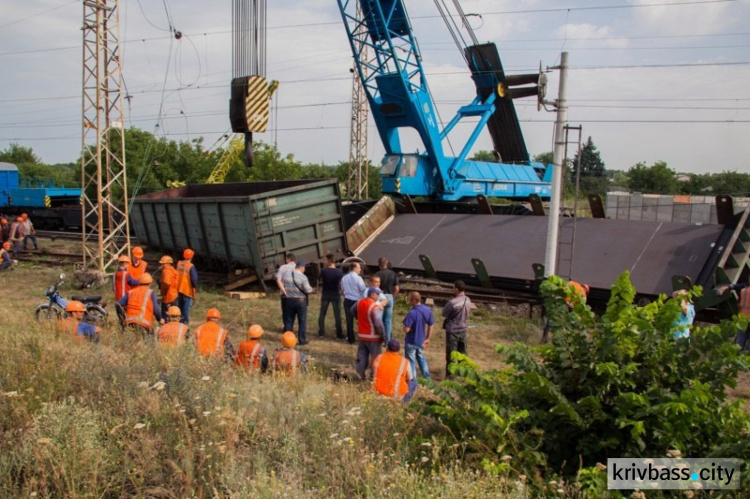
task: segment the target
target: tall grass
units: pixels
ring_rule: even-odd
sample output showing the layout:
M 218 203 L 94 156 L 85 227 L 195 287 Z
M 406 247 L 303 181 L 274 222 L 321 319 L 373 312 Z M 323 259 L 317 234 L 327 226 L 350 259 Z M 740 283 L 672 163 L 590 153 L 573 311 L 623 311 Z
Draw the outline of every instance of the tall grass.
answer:
M 27 317 L 11 315 L 0 327 L 0 497 L 442 497 L 508 497 L 525 495 L 521 486 L 473 470 L 463 462 L 462 446 L 447 447 L 425 439 L 424 422 L 408 408 L 379 398 L 362 385 L 332 382 L 316 372 L 297 378 L 250 375 L 218 360 L 205 360 L 190 346 L 172 351 L 135 340 L 114 330 L 105 330 L 100 345 L 75 342 L 33 322 Z

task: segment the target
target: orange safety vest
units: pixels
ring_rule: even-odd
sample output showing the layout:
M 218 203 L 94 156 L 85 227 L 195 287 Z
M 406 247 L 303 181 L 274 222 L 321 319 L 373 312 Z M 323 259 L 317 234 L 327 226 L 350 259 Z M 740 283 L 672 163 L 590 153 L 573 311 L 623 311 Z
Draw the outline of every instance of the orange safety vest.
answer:
M 750 316 L 750 287 L 746 287 L 740 291 L 740 297 L 738 305 L 739 307 L 739 314 L 742 315 Z
M 175 322 L 168 322 L 161 327 L 158 334 L 158 338 L 161 344 L 169 346 L 182 346 L 185 342 L 188 330 L 188 326 L 177 321 Z
M 59 327 L 62 333 L 68 334 L 77 340 L 86 340 L 85 336 L 77 334 L 79 321 L 72 317 L 68 317 L 59 323 Z
M 372 314 L 376 306 L 376 302 L 368 298 L 364 298 L 358 301 L 357 308 L 358 334 L 359 341 L 371 341 L 369 342 L 381 341 L 381 337 L 376 330 L 372 318 Z
M 288 376 L 292 376 L 298 371 L 301 359 L 301 355 L 300 352 L 292 348 L 283 348 L 280 350 L 275 350 L 272 363 L 274 370 L 284 372 Z
M 132 289 L 128 282 L 127 275 L 128 277 L 128 270 L 120 266 L 114 275 L 114 285 L 115 301 L 119 300 L 124 296 Z
M 227 331 L 215 322 L 209 321 L 198 327 L 195 331 L 195 336 L 197 343 L 197 347 L 200 353 L 205 356 L 218 355 L 222 354 L 222 350 L 227 337 Z
M 154 321 L 154 314 L 152 296 L 153 291 L 147 285 L 142 285 L 131 290 L 128 294 L 128 300 L 126 308 L 126 324 L 134 324 L 139 325 L 147 329 L 151 329 Z
M 139 280 L 146 271 L 149 263 L 141 259 L 138 264 L 131 263 L 129 266 L 128 272 L 134 280 Z
M 176 301 L 178 295 L 177 284 L 178 274 L 174 267 L 165 265 L 161 272 L 160 288 L 162 300 L 163 303 L 172 303 Z
M 265 351 L 265 350 L 257 340 L 247 340 L 240 343 L 238 349 L 235 359 L 235 363 L 239 366 L 241 366 L 247 369 L 257 369 L 261 367 L 261 359 Z
M 409 361 L 405 358 L 395 352 L 385 352 L 377 357 L 373 362 L 373 385 L 376 391 L 382 395 L 399 399 L 404 397 L 408 391 L 407 378 L 407 371 L 409 368 Z
M 176 269 L 177 275 L 177 284 L 176 282 L 177 291 L 182 294 L 189 297 L 195 297 L 195 288 L 192 287 L 190 276 L 190 271 L 194 265 L 188 260 L 179 261 Z

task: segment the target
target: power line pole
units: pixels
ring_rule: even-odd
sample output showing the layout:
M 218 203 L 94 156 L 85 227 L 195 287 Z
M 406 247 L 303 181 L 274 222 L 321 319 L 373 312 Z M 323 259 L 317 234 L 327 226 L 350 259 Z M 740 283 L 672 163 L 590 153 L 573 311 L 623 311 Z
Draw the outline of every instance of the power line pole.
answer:
M 83 0 L 83 79 L 81 172 L 82 176 L 82 217 L 83 267 L 104 272 L 124 253 L 129 253 L 128 205 L 124 143 L 124 128 L 122 82 L 122 64 L 119 40 L 119 15 L 118 0 Z
M 359 200 L 368 198 L 369 163 L 367 155 L 367 127 L 369 110 L 365 92 L 362 82 L 358 73 L 355 60 L 353 68 L 351 122 L 350 145 L 350 152 L 347 173 L 347 181 L 346 186 L 347 196 L 351 199 Z M 360 60 L 367 60 L 367 50 L 366 45 L 362 45 Z M 356 15 L 359 20 L 362 16 L 361 3 L 357 1 Z M 363 24 L 356 29 L 361 32 L 367 30 Z M 363 71 L 367 70 L 363 66 Z
M 555 69 L 560 69 L 558 98 L 555 103 L 557 110 L 557 115 L 555 127 L 555 143 L 553 153 L 553 173 L 548 220 L 548 228 L 545 257 L 545 277 L 556 274 L 560 204 L 566 140 L 565 135 L 565 126 L 567 122 L 567 113 L 568 109 L 566 97 L 568 62 L 568 53 L 564 51 L 561 55 L 561 64 Z

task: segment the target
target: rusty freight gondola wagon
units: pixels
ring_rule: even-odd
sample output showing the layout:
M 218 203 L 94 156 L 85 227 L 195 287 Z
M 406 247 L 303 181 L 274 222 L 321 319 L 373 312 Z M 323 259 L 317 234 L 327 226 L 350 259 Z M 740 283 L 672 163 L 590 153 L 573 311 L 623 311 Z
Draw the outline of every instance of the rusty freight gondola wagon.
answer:
M 186 247 L 194 249 L 204 268 L 226 271 L 247 269 L 262 282 L 272 279 L 278 265 L 283 264 L 287 252 L 293 252 L 299 260 L 316 261 L 331 253 L 343 259 L 347 249 L 337 180 L 294 180 L 288 181 L 190 185 L 140 196 L 135 199 L 131 215 L 131 224 L 137 238 L 141 243 L 177 255 Z

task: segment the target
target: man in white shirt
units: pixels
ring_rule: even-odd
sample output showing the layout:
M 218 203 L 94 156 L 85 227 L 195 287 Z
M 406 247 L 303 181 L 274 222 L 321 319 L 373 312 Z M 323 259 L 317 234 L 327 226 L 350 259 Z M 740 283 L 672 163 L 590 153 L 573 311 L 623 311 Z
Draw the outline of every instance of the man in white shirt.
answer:
M 348 273 L 342 279 L 340 285 L 341 291 L 344 296 L 344 308 L 346 317 L 347 329 L 347 339 L 349 344 L 355 344 L 354 323 L 354 316 L 351 309 L 359 300 L 363 295 L 366 289 L 365 283 L 360 275 L 361 269 L 359 263 L 353 262 Z
M 285 274 L 289 273 L 294 271 L 296 266 L 295 262 L 296 258 L 293 253 L 287 253 L 285 259 L 286 263 L 280 266 L 275 276 L 277 285 L 280 292 L 280 298 L 282 317 L 282 321 L 285 326 L 288 322 L 288 313 L 286 305 L 286 293 L 283 281 Z M 287 330 L 285 327 L 282 327 L 283 332 Z

